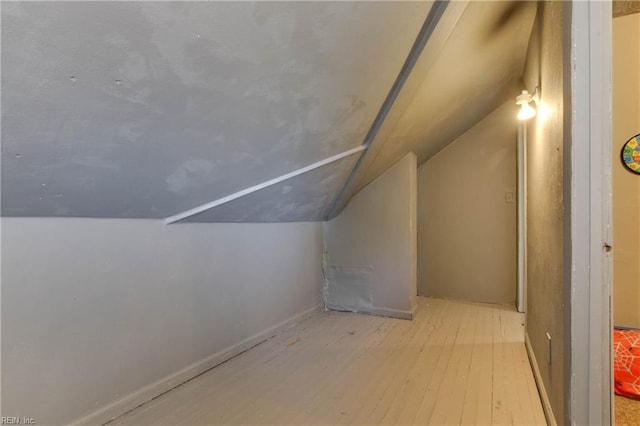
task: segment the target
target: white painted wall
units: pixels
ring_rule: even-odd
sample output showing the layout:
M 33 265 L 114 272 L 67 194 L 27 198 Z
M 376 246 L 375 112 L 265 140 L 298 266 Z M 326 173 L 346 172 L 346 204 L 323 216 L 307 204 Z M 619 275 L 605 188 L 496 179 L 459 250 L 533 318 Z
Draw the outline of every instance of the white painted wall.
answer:
M 263 332 L 317 306 L 321 301 L 322 279 L 322 223 L 258 224 L 195 224 L 166 226 L 154 220 L 14 218 L 2 218 L 2 416 L 33 416 L 39 425 L 66 424 L 124 397 L 117 406 L 102 413 L 104 417 L 192 375 L 266 336 Z M 165 378 L 164 384 L 157 384 L 128 399 L 128 395 Z
M 325 275 L 327 279 L 327 307 L 332 309 L 349 310 L 403 318 L 411 318 L 416 306 L 417 289 L 416 284 L 416 253 L 417 249 L 416 234 L 417 161 L 414 153 L 409 153 L 377 179 L 368 185 L 352 198 L 340 215 L 325 224 Z
M 418 294 L 426 296 L 460 299 L 492 303 L 513 304 L 516 296 L 517 237 L 516 184 L 516 105 L 511 101 L 497 109 L 421 166 L 418 170 Z

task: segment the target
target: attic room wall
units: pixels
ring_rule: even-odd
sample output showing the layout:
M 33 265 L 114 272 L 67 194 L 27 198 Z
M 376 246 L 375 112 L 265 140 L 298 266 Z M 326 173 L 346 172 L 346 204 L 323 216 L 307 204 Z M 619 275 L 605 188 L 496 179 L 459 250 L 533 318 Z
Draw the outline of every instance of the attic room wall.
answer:
M 416 222 L 417 170 L 416 155 L 409 153 L 378 178 L 355 195 L 340 215 L 325 224 L 325 276 L 327 281 L 326 300 L 327 307 L 331 309 L 354 311 L 410 319 L 415 311 L 417 290 L 416 258 L 417 246 Z
M 543 405 L 548 399 L 554 418 L 563 425 L 565 408 L 564 367 L 565 362 L 564 343 L 565 336 L 564 315 L 565 303 L 563 289 L 563 247 L 564 215 L 563 200 L 563 102 L 563 16 L 565 12 L 563 2 L 546 1 L 539 3 L 523 77 L 526 88 L 532 91 L 538 85 L 542 91 L 537 116 L 527 124 L 528 137 L 527 142 L 527 274 L 526 339 L 537 374 L 537 379 L 543 387 Z
M 492 303 L 514 304 L 515 299 L 516 281 L 516 135 L 515 106 L 512 101 L 504 104 L 425 163 L 418 170 L 418 295 L 453 298 Z
M 614 246 L 614 280 L 613 303 L 614 325 L 640 328 L 640 245 L 640 175 L 636 175 L 627 170 L 620 162 L 620 151 L 626 141 L 640 132 L 640 13 L 613 18 L 613 85 L 612 106 L 613 110 L 612 177 L 613 236 Z
M 185 224 L 166 226 L 160 221 L 113 219 L 2 218 L 2 416 L 32 416 L 39 425 L 66 424 L 124 398 L 121 404 L 94 419 L 93 424 L 108 421 L 108 416 L 141 403 L 270 335 L 269 330 L 287 320 L 298 318 L 321 304 L 322 276 L 322 223 L 228 224 Z M 129 398 L 132 392 L 142 391 L 137 397 Z

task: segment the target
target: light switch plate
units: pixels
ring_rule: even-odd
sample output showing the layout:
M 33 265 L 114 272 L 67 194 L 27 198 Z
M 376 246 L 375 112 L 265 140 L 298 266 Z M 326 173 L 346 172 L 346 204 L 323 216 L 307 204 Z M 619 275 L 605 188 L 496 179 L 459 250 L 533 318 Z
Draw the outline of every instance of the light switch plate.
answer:
M 515 201 L 515 193 L 512 191 L 506 191 L 505 194 L 505 202 L 508 203 L 514 203 Z

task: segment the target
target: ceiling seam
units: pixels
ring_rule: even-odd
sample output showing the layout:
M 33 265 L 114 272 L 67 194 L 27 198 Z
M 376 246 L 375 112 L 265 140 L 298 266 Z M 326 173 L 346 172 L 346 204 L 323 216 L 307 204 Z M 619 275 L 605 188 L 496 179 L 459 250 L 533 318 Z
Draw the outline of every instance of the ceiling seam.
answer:
M 220 198 L 166 218 L 163 220 L 166 225 L 181 221 L 187 218 L 204 212 L 213 208 L 274 185 L 284 181 L 311 171 L 362 151 L 366 148 L 362 145 L 324 159 L 311 164 L 275 178 L 271 179 Z
M 345 195 L 347 189 L 351 184 L 357 171 L 361 166 L 368 152 L 370 146 L 400 93 L 404 84 L 408 78 L 419 57 L 448 6 L 449 0 L 436 0 L 431 8 L 420 30 L 402 67 L 373 122 L 369 131 L 365 137 L 363 144 L 364 149 L 347 178 L 343 186 L 334 200 L 325 221 L 336 215 L 338 206 Z

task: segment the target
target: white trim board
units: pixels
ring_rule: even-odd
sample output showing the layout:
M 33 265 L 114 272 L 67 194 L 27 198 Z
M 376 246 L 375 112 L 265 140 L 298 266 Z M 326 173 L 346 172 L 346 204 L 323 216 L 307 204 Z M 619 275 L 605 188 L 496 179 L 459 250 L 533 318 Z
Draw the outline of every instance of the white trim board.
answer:
M 564 158 L 565 248 L 564 262 L 565 284 L 565 299 L 570 304 L 565 310 L 565 337 L 565 408 L 564 419 L 567 424 L 581 425 L 612 424 L 611 335 L 611 309 L 612 259 L 608 247 L 612 246 L 611 227 L 611 85 L 612 15 L 611 2 L 601 1 L 585 2 L 573 1 L 565 4 L 565 95 L 569 95 L 568 103 L 565 99 L 565 118 L 566 126 Z
M 537 387 L 545 417 L 549 426 L 557 426 L 557 423 L 553 413 L 548 395 L 545 388 L 535 355 L 530 342 L 528 334 L 525 332 L 525 346 Z
M 522 313 L 526 313 L 526 250 L 527 220 L 526 211 L 527 207 L 526 200 L 527 199 L 526 192 L 526 170 L 527 126 L 527 122 L 521 122 L 518 127 L 517 146 L 517 263 L 517 310 Z
M 156 397 L 177 387 L 251 348 L 274 336 L 280 332 L 308 318 L 323 309 L 323 304 L 321 303 L 313 307 L 243 340 L 232 346 L 217 352 L 159 380 L 127 395 L 89 414 L 70 423 L 71 426 L 105 424 L 110 422 L 132 410 L 146 403 Z
M 300 175 L 306 173 L 364 150 L 366 146 L 359 146 L 301 168 L 286 174 L 247 188 L 205 204 L 196 207 L 169 217 L 164 220 L 166 225 L 180 221 L 203 212 L 260 190 Z

